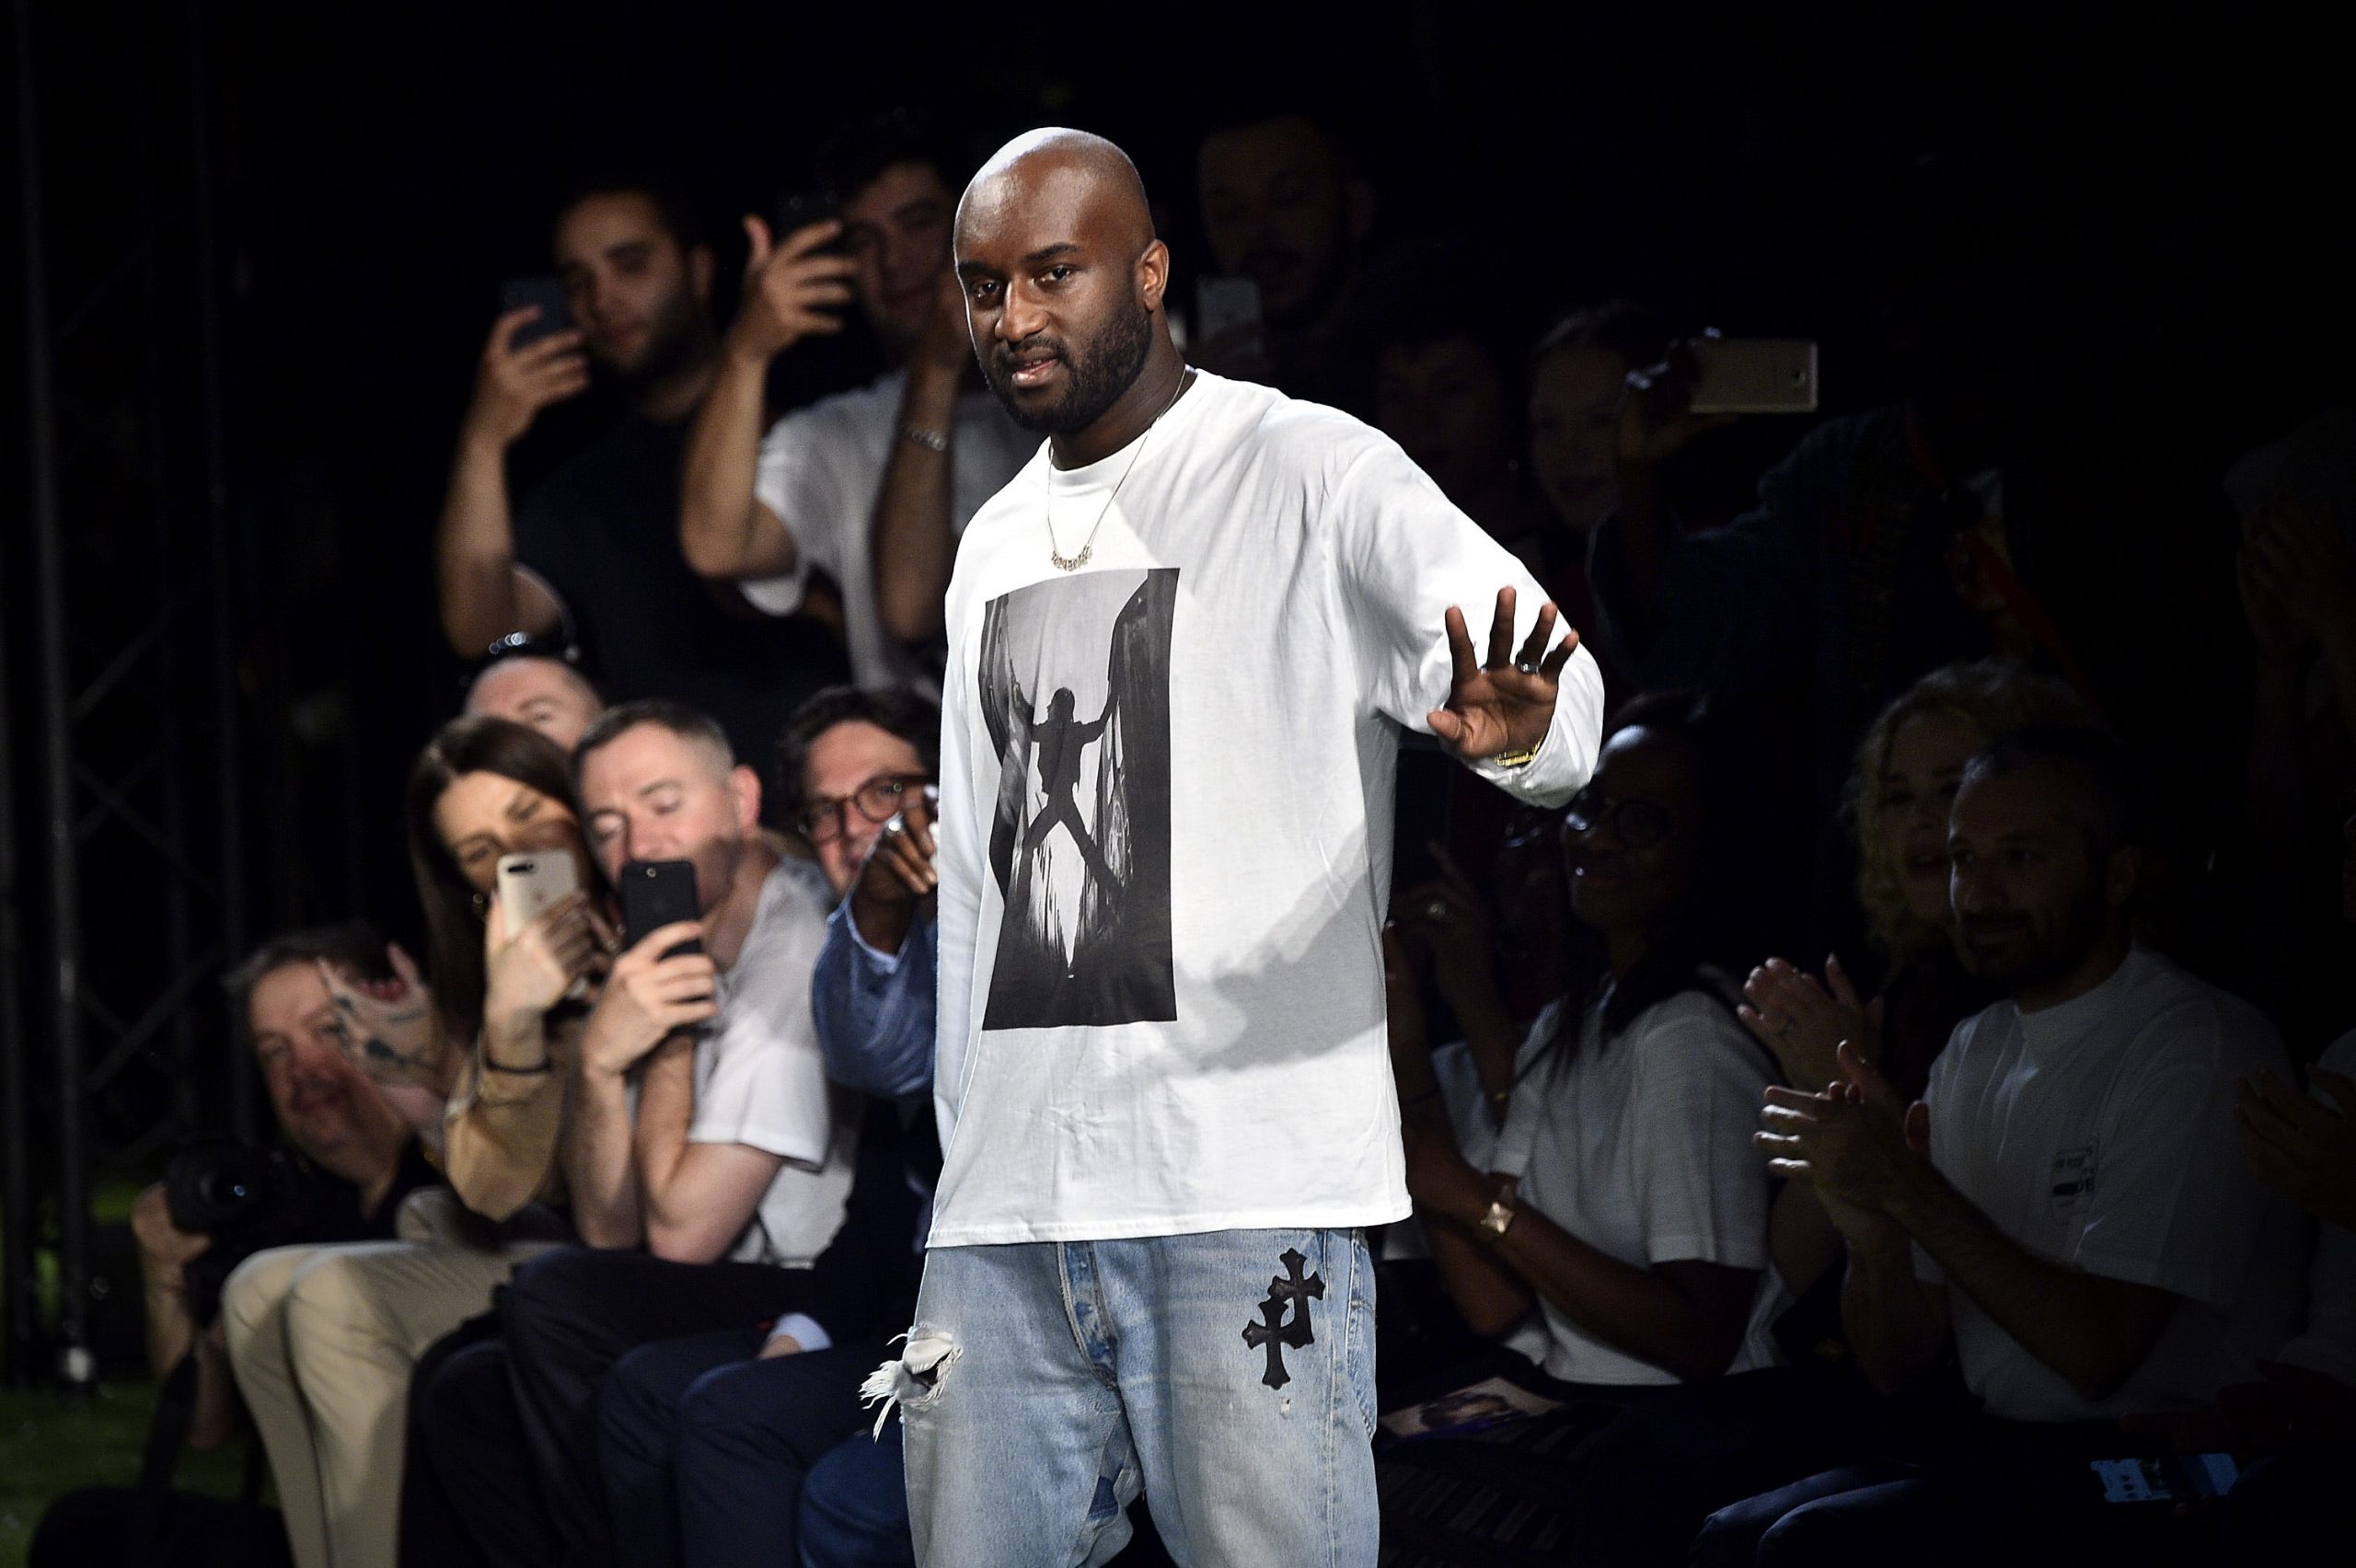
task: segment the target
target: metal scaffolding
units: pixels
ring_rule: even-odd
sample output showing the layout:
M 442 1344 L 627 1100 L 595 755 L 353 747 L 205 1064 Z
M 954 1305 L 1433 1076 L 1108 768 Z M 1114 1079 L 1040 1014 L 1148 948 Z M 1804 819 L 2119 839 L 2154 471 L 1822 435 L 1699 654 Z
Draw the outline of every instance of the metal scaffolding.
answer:
M 236 640 L 238 614 L 228 482 L 214 137 L 202 5 L 86 0 L 67 7 L 12 0 L 23 321 L 29 570 L 0 584 L 0 1092 L 6 1182 L 6 1320 L 10 1378 L 29 1380 L 46 1344 L 68 1386 L 94 1379 L 91 1205 L 97 1182 L 148 1176 L 169 1144 L 203 1124 L 251 1131 L 249 1059 L 226 1046 L 227 1019 L 213 977 L 243 949 L 246 925 Z M 48 1239 L 59 1262 L 56 1322 L 46 1333 L 36 1310 L 32 1252 Z M 22 666 L 7 660 L 11 617 L 30 624 Z

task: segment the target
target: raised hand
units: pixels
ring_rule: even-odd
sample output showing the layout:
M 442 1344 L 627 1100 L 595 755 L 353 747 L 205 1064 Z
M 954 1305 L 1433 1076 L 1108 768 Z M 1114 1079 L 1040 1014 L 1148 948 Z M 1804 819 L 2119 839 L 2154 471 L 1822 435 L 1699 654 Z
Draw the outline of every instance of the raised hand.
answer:
M 1512 644 L 1517 592 L 1510 586 L 1498 590 L 1484 663 L 1477 663 L 1462 610 L 1451 605 L 1444 616 L 1453 670 L 1448 704 L 1426 716 L 1433 734 L 1462 759 L 1472 760 L 1534 751 L 1545 736 L 1553 718 L 1560 673 L 1578 643 L 1576 631 L 1568 631 L 1560 646 L 1548 652 L 1558 616 L 1553 603 L 1543 605 L 1530 636 L 1517 655 Z
M 1905 1234 L 1888 1210 L 1928 1161 L 1928 1107 L 1920 1101 L 1905 1105 L 1877 1071 L 1845 1043 L 1836 1053 L 1842 1076 L 1818 1094 L 1771 1085 L 1754 1141 L 1769 1156 L 1770 1169 L 1787 1179 L 1811 1181 L 1831 1219 L 1854 1246 L 1888 1247 L 1902 1242 Z
M 962 282 L 953 271 L 945 271 L 936 291 L 931 308 L 911 352 L 911 367 L 921 366 L 947 376 L 961 377 L 976 363 Z
M 543 409 L 586 390 L 590 375 L 583 331 L 574 327 L 552 333 L 519 349 L 512 347 L 514 335 L 540 313 L 537 306 L 523 306 L 498 317 L 480 357 L 475 391 L 468 412 L 466 429 L 469 439 L 489 442 L 503 449 L 522 438 Z
M 2356 1082 L 2342 1075 L 2315 1067 L 2309 1078 L 2328 1104 L 2311 1098 L 2272 1073 L 2258 1073 L 2244 1082 L 2237 1109 L 2240 1136 L 2246 1159 L 2262 1181 L 2327 1223 L 2356 1230 Z
M 1865 1061 L 1878 1061 L 1882 1003 L 1864 1004 L 1836 957 L 1829 957 L 1822 983 L 1780 958 L 1772 958 L 1750 973 L 1743 987 L 1746 1002 L 1738 1008 L 1738 1017 L 1775 1056 L 1788 1083 L 1801 1085 L 1829 1082 L 1841 1076 L 1837 1050 L 1843 1041 L 1855 1044 Z
M 849 258 L 822 249 L 842 234 L 841 223 L 830 220 L 799 228 L 773 248 L 768 225 L 756 216 L 743 219 L 750 247 L 739 314 L 728 331 L 729 351 L 749 359 L 767 360 L 808 337 L 838 333 L 844 325 L 840 311 L 853 304 L 857 263 Z
M 1626 378 L 1626 389 L 1615 427 L 1615 459 L 1621 470 L 1647 472 L 1677 455 L 1700 432 L 1732 421 L 1736 416 L 1727 413 L 1696 414 L 1691 410 L 1692 390 L 1697 373 L 1693 354 L 1681 341 L 1658 363 L 1630 370 Z
M 1440 875 L 1394 896 L 1391 908 L 1394 924 L 1431 953 L 1439 991 L 1454 1004 L 1463 997 L 1485 997 L 1496 987 L 1490 902 L 1442 846 L 1435 842 L 1430 847 Z
M 619 1077 L 672 1035 L 686 1032 L 717 1015 L 716 969 L 709 954 L 700 951 L 664 956 L 680 944 L 702 940 L 702 924 L 689 921 L 664 926 L 649 934 L 617 961 L 582 1036 L 581 1057 L 585 1072 Z
M 440 1088 L 447 1055 L 432 994 L 410 957 L 397 942 L 387 949 L 395 976 L 386 980 L 364 980 L 322 959 L 317 967 L 335 1009 L 338 1042 L 346 1056 L 365 1074 L 381 1084 Z
M 486 1021 L 505 1030 L 520 1030 L 535 1024 L 606 957 L 612 945 L 610 933 L 584 892 L 576 891 L 555 903 L 514 935 L 508 933 L 505 911 L 494 893 L 485 918 Z

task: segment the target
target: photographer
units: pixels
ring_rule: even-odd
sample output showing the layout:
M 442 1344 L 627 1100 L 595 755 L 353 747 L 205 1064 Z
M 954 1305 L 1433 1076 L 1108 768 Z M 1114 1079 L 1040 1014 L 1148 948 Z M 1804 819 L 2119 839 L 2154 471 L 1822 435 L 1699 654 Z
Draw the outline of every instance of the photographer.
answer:
M 353 976 L 361 995 L 394 997 L 401 986 L 380 932 L 358 923 L 292 933 L 263 945 L 225 980 L 260 1065 L 283 1147 L 264 1151 L 221 1139 L 190 1147 L 135 1201 L 131 1220 L 141 1260 L 150 1366 L 164 1384 L 150 1458 L 171 1458 L 173 1426 L 185 1422 L 176 1439 L 190 1447 L 215 1447 L 237 1435 L 240 1401 L 230 1361 L 237 1346 L 279 1325 L 252 1320 L 223 1298 L 231 1274 L 266 1250 L 391 1237 L 394 1218 L 409 1193 L 435 1180 L 409 1120 L 352 1058 L 350 1015 L 331 992 L 327 972 Z M 62 1498 L 44 1519 L 33 1551 L 35 1562 L 128 1561 L 166 1538 L 189 1544 L 189 1562 L 257 1562 L 280 1555 L 270 1515 L 248 1507 L 159 1492 L 167 1467 L 137 1493 L 104 1487 Z M 317 1499 L 282 1487 L 283 1505 L 294 1514 Z M 316 1516 L 289 1525 L 319 1537 Z M 270 1398 L 247 1380 L 250 1404 Z

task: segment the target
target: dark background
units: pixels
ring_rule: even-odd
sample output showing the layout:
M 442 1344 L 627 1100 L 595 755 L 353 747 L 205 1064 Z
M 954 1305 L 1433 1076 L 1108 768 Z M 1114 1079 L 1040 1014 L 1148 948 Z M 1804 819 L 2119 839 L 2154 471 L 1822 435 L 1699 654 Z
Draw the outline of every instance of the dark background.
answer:
M 1925 154 L 1967 168 L 1999 201 L 1990 223 L 2051 344 L 2155 411 L 2191 484 L 2347 386 L 2345 53 L 2309 24 L 2215 7 L 1629 6 L 1064 7 L 143 5 L 95 0 L 75 8 L 29 6 L 52 291 L 86 286 L 149 225 L 178 236 L 61 347 L 54 371 L 66 413 L 83 422 L 67 478 L 65 612 L 79 679 L 138 636 L 142 584 L 190 594 L 186 621 L 225 626 L 230 701 L 206 695 L 211 643 L 162 644 L 164 707 L 125 710 L 117 746 L 160 722 L 236 730 L 221 769 L 186 793 L 162 836 L 237 868 L 229 899 L 248 934 L 362 912 L 416 937 L 398 819 L 402 773 L 459 693 L 434 613 L 430 542 L 448 456 L 502 277 L 544 271 L 552 203 L 576 177 L 624 164 L 666 169 L 697 198 L 732 279 L 744 251 L 734 219 L 804 179 L 811 142 L 848 112 L 901 101 L 923 107 L 978 152 L 1029 124 L 1073 122 L 1122 141 L 1141 165 L 1182 268 L 1200 265 L 1191 174 L 1197 127 L 1231 98 L 1295 96 L 1339 121 L 1379 190 L 1385 234 L 1459 236 L 1463 266 L 1405 310 L 1504 299 L 1526 320 L 1622 293 L 1661 306 L 1681 326 L 1822 339 L 1829 413 L 1866 406 L 1887 392 L 1862 350 L 1863 236 L 1878 201 Z M 26 1017 L 36 1130 L 47 1124 L 45 860 L 24 420 L 12 417 L 0 565 Z M 97 983 L 132 986 L 168 910 L 145 895 L 153 842 L 102 857 L 85 881 L 82 943 Z M 98 1163 L 152 1161 L 123 1132 L 173 1097 L 185 1112 L 219 1100 L 201 1065 L 226 1033 L 205 1013 L 173 1073 L 99 1105 Z M 208 586 L 202 559 L 208 418 L 219 421 L 225 584 Z M 599 416 L 578 407 L 525 444 L 518 472 L 543 467 Z M 1802 433 L 1770 421 L 1727 436 L 1754 473 Z M 179 224 L 190 172 L 212 192 L 210 248 Z M 205 383 L 197 345 L 209 330 L 220 345 L 218 388 Z M 143 338 L 148 320 L 185 322 L 190 340 Z M 12 366 L 28 342 L 22 311 L 5 329 Z M 18 295 L 23 249 L 11 245 L 5 282 Z

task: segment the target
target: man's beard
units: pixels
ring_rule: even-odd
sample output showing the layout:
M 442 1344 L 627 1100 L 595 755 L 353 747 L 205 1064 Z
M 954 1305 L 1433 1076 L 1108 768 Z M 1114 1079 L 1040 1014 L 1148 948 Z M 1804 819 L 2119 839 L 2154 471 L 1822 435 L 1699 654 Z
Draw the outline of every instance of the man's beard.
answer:
M 699 353 L 701 334 L 698 330 L 697 306 L 691 294 L 684 287 L 666 298 L 650 326 L 646 348 L 633 364 L 613 366 L 617 377 L 625 387 L 634 391 L 656 384 L 695 360 Z
M 1053 340 L 1034 340 L 1024 346 L 1046 347 L 1063 359 L 1070 379 L 1063 398 L 1053 406 L 1024 408 L 1011 386 L 1007 346 L 995 347 L 985 364 L 987 380 L 1004 408 L 1018 425 L 1037 433 L 1064 436 L 1084 430 L 1103 417 L 1137 381 L 1150 352 L 1153 328 L 1151 312 L 1138 303 L 1133 309 L 1117 314 L 1079 354 L 1066 343 Z

